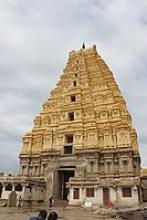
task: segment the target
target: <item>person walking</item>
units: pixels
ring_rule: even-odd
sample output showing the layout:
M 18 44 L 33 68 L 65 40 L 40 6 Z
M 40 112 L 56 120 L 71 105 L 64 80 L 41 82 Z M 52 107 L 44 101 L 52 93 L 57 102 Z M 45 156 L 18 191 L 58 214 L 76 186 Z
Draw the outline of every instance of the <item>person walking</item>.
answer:
M 18 203 L 18 209 L 22 207 L 22 198 L 23 197 L 19 196 Z
M 53 203 L 54 201 L 52 195 L 49 199 L 49 205 L 51 209 L 53 205 Z

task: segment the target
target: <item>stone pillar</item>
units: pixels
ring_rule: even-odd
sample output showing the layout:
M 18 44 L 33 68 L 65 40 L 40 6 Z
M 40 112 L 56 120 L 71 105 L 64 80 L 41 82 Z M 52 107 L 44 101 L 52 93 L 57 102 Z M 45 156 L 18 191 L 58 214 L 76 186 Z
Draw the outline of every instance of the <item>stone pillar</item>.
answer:
M 73 190 L 72 188 L 71 188 L 69 188 L 69 193 L 68 197 L 69 205 L 71 200 L 72 200 Z
M 79 188 L 79 193 L 80 191 L 79 198 L 82 204 L 83 202 L 84 204 L 85 198 L 85 189 L 83 188 Z
M 31 174 L 32 172 L 32 176 L 36 176 L 36 166 L 32 166 L 32 167 L 31 170 L 32 168 Z
M 103 203 L 103 191 L 102 187 L 100 187 L 96 189 L 96 190 L 97 204 L 100 205 L 104 204 Z
M 20 164 L 19 173 L 19 175 L 23 175 L 22 170 L 22 164 Z
M 25 191 L 26 184 L 21 184 L 22 186 L 22 198 L 23 198 Z
M 54 176 L 54 167 L 52 167 L 51 165 L 47 168 L 46 175 L 45 174 L 46 178 L 45 181 L 46 179 L 46 192 L 44 197 L 44 201 L 47 202 L 48 202 L 50 197 L 53 196 L 53 190 Z
M 40 166 L 36 166 L 36 176 L 40 176 L 40 172 L 41 168 Z
M 128 163 L 128 167 L 127 168 L 128 172 L 133 172 L 133 163 L 132 158 L 129 158 Z
M 22 190 L 21 194 L 22 200 L 22 207 L 25 207 L 26 203 L 24 200 L 25 198 L 25 190 L 27 185 L 25 184 L 21 184 L 22 186 Z
M 119 173 L 123 173 L 124 172 L 124 168 L 122 159 L 120 157 L 119 162 Z
M 132 196 L 135 204 L 133 205 L 135 205 L 139 204 L 139 200 L 138 193 L 139 195 L 138 191 L 138 187 L 137 186 L 133 186 L 132 191 Z
M 29 176 L 30 168 L 30 166 L 28 165 L 26 165 L 26 175 Z
M 21 165 L 20 174 L 20 175 L 25 176 L 28 174 L 28 166 L 26 165 Z
M 12 187 L 12 191 L 15 191 L 15 184 L 13 184 Z
M 69 195 L 68 199 L 69 205 L 71 205 L 73 200 L 73 188 L 70 187 L 69 190 Z
M 115 187 L 110 187 L 110 199 L 113 204 L 116 200 L 116 187 L 114 188 Z
M 3 186 L 1 195 L 1 199 L 5 199 L 5 185 L 3 183 L 2 187 Z
M 40 176 L 43 176 L 44 172 L 44 164 L 41 164 L 40 171 Z

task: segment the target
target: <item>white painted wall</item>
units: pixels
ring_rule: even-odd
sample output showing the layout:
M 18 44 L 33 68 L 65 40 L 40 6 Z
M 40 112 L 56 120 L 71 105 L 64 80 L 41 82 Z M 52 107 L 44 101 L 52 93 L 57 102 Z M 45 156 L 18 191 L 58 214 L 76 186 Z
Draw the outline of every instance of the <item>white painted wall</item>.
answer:
M 69 197 L 68 195 L 69 199 L 69 205 L 81 205 L 83 203 L 82 199 L 83 197 L 82 188 L 79 188 L 79 199 L 73 199 L 73 196 L 74 188 L 70 188 Z
M 103 193 L 102 188 L 98 188 L 94 189 L 94 197 L 86 197 L 86 189 L 84 188 L 79 188 L 79 199 L 73 199 L 73 188 L 70 189 L 69 198 L 69 205 L 76 205 L 81 204 L 79 205 L 84 205 L 85 202 L 92 202 L 93 205 L 102 205 L 103 203 Z
M 113 204 L 117 199 L 117 189 L 112 187 L 111 186 L 109 190 L 111 191 L 109 191 L 110 195 L 110 199 Z
M 73 199 L 73 189 L 74 188 L 70 189 L 69 198 L 69 205 L 82 205 L 86 202 L 92 202 L 93 205 L 103 205 L 103 188 L 95 188 L 94 191 L 94 197 L 86 197 L 86 189 L 84 188 L 80 188 L 79 191 L 79 199 Z M 132 197 L 123 197 L 122 192 L 122 187 L 116 187 L 118 188 L 110 187 L 110 199 L 113 204 L 117 204 L 121 206 L 134 206 L 138 204 L 139 203 L 137 187 L 132 187 Z
M 9 195 L 14 189 L 14 188 L 13 186 L 11 191 L 5 190 L 5 186 L 3 186 L 1 197 L 1 199 L 3 199 L 8 200 L 9 196 Z M 17 195 L 18 200 L 20 196 L 22 197 L 24 192 L 24 188 L 23 186 L 22 191 L 16 191 Z
M 119 187 L 118 190 L 118 202 L 123 205 L 126 206 L 134 206 L 138 204 L 139 203 L 138 192 L 137 187 L 132 187 L 132 197 L 123 197 L 122 191 L 122 187 Z

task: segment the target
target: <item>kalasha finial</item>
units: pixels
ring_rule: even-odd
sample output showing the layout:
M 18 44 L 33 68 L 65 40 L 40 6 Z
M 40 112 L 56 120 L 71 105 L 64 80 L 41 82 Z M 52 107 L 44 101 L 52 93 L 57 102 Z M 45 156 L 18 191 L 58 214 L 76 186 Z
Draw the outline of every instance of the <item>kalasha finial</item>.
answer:
M 83 42 L 82 49 L 85 49 L 85 42 Z

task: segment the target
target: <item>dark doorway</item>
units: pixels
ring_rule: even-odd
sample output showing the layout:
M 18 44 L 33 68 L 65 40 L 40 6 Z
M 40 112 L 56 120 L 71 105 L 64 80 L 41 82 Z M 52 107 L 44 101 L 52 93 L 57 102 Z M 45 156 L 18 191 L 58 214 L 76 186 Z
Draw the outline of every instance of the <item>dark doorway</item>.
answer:
M 108 205 L 109 199 L 109 188 L 103 188 L 103 203 L 104 205 Z
M 67 200 L 68 192 L 69 194 L 68 188 L 66 188 L 66 184 L 69 180 L 70 177 L 74 177 L 74 170 L 60 170 L 59 172 L 58 170 L 59 185 L 59 199 L 63 200 Z
M 0 183 L 0 199 L 1 197 L 3 187 L 2 183 Z

